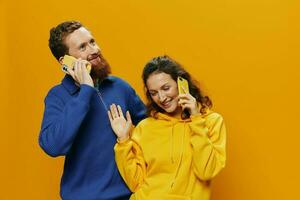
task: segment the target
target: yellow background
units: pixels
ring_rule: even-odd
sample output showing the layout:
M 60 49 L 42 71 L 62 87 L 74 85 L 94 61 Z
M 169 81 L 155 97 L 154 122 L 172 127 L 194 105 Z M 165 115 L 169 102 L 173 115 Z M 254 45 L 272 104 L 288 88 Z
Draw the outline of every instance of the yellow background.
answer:
M 0 199 L 7 200 L 29 199 L 34 200 L 52 200 L 59 199 L 59 185 L 63 164 L 63 158 L 50 158 L 38 147 L 38 136 L 44 107 L 43 100 L 48 90 L 55 84 L 59 83 L 63 75 L 58 64 L 48 49 L 49 29 L 65 20 L 75 19 L 80 21 L 90 29 L 101 47 L 104 54 L 112 66 L 114 74 L 123 78 L 130 82 L 140 95 L 144 98 L 142 83 L 140 76 L 144 65 L 151 57 L 167 54 L 179 61 L 200 83 L 202 87 L 212 99 L 215 105 L 214 109 L 223 115 L 226 121 L 228 132 L 228 157 L 226 169 L 213 181 L 213 200 L 267 200 L 299 199 L 300 162 L 299 149 L 300 134 L 299 129 L 300 97 L 299 64 L 300 26 L 299 1 L 293 0 L 183 0 L 153 0 L 149 1 L 127 0 L 43 1 L 39 0 L 16 1 L 0 0 L 1 39 L 0 44 L 0 87 L 1 95 L 0 106 L 1 112 L 0 163 Z

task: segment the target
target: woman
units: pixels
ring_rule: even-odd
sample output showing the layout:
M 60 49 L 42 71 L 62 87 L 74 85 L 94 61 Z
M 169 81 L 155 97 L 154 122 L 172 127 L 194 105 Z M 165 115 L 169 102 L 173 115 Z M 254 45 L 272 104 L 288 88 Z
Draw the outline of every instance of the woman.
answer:
M 167 56 L 157 57 L 146 64 L 143 72 L 143 76 L 148 104 L 148 117 L 142 121 L 132 130 L 132 124 L 129 112 L 126 112 L 126 120 L 120 106 L 111 105 L 108 113 L 111 125 L 118 138 L 117 143 L 114 148 L 117 166 L 123 178 L 133 193 L 130 199 L 145 200 L 175 200 L 179 199 L 202 200 L 208 200 L 210 195 L 210 180 L 218 174 L 225 165 L 226 156 L 225 152 L 226 132 L 223 119 L 220 115 L 210 110 L 212 104 L 209 98 L 202 95 L 199 89 L 191 79 L 190 75 L 176 62 Z M 179 94 L 176 80 L 180 76 L 188 81 L 190 93 Z

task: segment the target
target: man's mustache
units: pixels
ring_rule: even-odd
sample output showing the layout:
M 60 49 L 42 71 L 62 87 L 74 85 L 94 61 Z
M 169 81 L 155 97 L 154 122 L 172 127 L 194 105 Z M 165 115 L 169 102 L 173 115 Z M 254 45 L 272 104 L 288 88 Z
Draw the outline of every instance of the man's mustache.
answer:
M 101 57 L 100 53 L 96 53 L 91 55 L 90 55 L 87 60 L 90 61 L 98 57 L 100 57 L 102 61 L 102 55 Z

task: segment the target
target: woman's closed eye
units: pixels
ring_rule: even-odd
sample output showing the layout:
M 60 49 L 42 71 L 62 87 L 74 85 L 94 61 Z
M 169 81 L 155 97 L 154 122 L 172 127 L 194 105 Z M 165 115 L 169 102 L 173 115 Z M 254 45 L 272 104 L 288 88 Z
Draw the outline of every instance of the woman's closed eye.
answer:
M 157 92 L 153 91 L 149 91 L 150 96 L 154 96 L 157 95 Z

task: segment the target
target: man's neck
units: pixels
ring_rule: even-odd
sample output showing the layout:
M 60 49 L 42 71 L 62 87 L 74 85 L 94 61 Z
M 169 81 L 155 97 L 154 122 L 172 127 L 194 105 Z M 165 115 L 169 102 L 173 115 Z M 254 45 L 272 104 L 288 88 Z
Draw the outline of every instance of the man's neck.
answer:
M 97 88 L 98 88 L 98 87 L 100 83 L 99 82 L 99 78 L 95 78 L 93 79 L 94 85 L 94 87 Z

